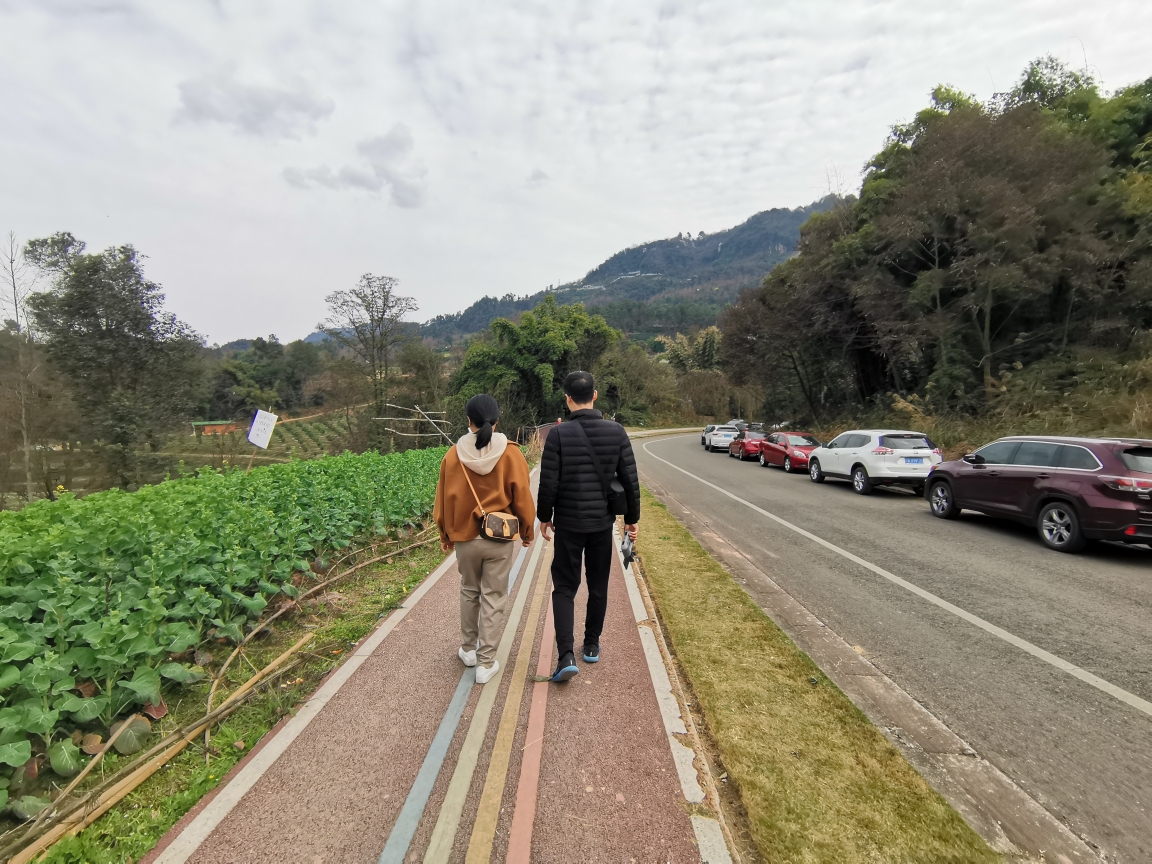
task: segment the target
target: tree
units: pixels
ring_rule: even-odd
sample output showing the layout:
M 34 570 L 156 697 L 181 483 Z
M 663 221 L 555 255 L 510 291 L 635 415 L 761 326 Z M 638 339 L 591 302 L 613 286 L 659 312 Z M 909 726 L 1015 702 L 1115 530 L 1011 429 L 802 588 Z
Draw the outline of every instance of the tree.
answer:
M 637 344 L 619 340 L 606 350 L 598 361 L 593 371 L 600 397 L 600 402 L 606 413 L 613 415 L 617 421 L 626 425 L 645 425 L 657 414 L 674 412 L 679 406 L 675 379 L 669 366 L 655 361 Z
M 396 294 L 399 281 L 392 277 L 364 274 L 352 290 L 334 292 L 325 298 L 329 308 L 329 317 L 317 327 L 354 355 L 363 365 L 364 373 L 370 384 L 376 416 L 384 416 L 391 386 L 391 373 L 398 360 L 399 349 L 412 338 L 411 327 L 404 322 L 404 317 L 418 308 L 415 299 Z M 379 447 L 383 442 L 382 433 L 373 433 L 372 444 Z
M 590 315 L 581 304 L 561 306 L 549 295 L 530 312 L 522 314 L 519 325 L 506 319 L 497 319 L 491 323 L 487 336 L 476 340 L 470 346 L 460 369 L 452 383 L 453 399 L 452 414 L 461 417 L 464 403 L 473 395 L 487 392 L 499 401 L 506 428 L 537 423 L 562 415 L 563 407 L 562 380 L 569 372 L 582 369 L 591 371 L 600 357 L 621 336 L 598 315 Z
M 99 448 L 114 483 L 126 489 L 143 481 L 144 472 L 159 467 L 155 460 L 143 459 L 145 450 L 156 451 L 162 444 L 162 436 L 191 415 L 201 380 L 200 337 L 185 324 L 164 310 L 161 286 L 144 278 L 140 256 L 132 246 L 113 247 L 96 254 L 85 254 L 84 244 L 63 232 L 47 239 L 30 241 L 26 249 L 27 260 L 52 278 L 51 288 L 28 299 L 28 304 L 37 332 L 44 338 L 47 361 L 68 382 L 83 423 L 78 436 Z
M 32 289 L 32 274 L 13 232 L 9 232 L 2 253 L 4 259 L 0 263 L 5 281 L 3 306 L 12 316 L 7 325 L 15 340 L 15 383 L 14 390 L 18 407 L 18 422 L 22 443 L 27 502 L 33 501 L 34 489 L 32 466 L 32 435 L 30 419 L 30 377 L 34 369 L 30 355 L 32 335 L 28 327 L 26 304 Z
M 859 197 L 813 217 L 803 226 L 797 255 L 774 270 L 756 290 L 746 292 L 721 318 L 723 363 L 734 383 L 760 381 L 773 419 L 816 419 L 864 407 L 890 392 L 921 395 L 939 409 L 986 410 L 1000 397 L 1014 368 L 1103 339 L 1122 351 L 1152 320 L 1152 167 L 1144 154 L 1152 135 L 1152 80 L 1102 98 L 1089 78 L 1044 59 L 1030 65 L 1013 92 L 986 105 L 943 85 L 932 92 L 932 103 L 910 123 L 895 127 L 883 149 L 869 162 Z

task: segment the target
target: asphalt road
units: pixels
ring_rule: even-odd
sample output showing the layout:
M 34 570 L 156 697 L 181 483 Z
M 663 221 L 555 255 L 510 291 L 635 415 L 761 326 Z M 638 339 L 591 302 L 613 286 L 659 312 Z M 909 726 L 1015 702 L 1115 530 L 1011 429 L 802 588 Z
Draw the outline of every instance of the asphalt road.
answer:
M 664 463 L 656 455 L 1144 700 L 1152 700 L 1152 549 L 1105 544 L 1075 556 L 1043 548 L 1034 531 L 967 512 L 951 523 L 933 518 L 923 500 L 901 490 L 879 490 L 869 497 L 856 495 L 847 482 L 812 483 L 805 474 L 793 475 L 705 452 L 697 434 L 634 442 L 641 473 L 684 505 L 865 656 L 1065 824 L 1113 861 L 1152 862 L 1152 716 L 1036 657 Z

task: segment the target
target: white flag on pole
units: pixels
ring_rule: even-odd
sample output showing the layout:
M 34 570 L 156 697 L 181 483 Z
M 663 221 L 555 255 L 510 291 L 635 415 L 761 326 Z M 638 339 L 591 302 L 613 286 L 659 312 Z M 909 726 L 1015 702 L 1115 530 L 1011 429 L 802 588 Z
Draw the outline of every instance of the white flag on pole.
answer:
M 266 412 L 262 410 L 258 410 L 248 435 L 248 440 L 256 446 L 262 449 L 267 449 L 275 425 L 278 419 L 277 415 Z

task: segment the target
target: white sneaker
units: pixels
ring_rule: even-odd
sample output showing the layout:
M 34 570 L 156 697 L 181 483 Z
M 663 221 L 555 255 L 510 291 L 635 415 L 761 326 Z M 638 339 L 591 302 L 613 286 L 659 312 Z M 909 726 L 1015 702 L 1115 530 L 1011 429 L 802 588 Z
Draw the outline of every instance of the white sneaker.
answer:
M 477 667 L 476 672 L 476 683 L 481 684 L 485 684 L 495 676 L 499 669 L 499 662 L 494 660 L 491 667 Z
M 460 659 L 466 667 L 473 667 L 477 665 L 476 650 L 466 651 L 461 647 L 458 651 L 458 655 Z

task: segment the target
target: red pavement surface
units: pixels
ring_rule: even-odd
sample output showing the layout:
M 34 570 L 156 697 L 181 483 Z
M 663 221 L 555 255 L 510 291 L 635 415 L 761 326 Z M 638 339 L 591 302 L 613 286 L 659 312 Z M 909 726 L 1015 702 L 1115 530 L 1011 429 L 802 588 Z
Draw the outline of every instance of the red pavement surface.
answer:
M 202 864 L 221 862 L 375 862 L 384 846 L 462 673 L 458 658 L 458 576 L 454 565 L 409 613 L 306 728 L 186 860 Z M 601 664 L 580 664 L 582 672 L 566 685 L 525 686 L 491 861 L 505 861 L 521 778 L 521 763 L 534 691 L 547 689 L 546 721 L 534 815 L 531 825 L 531 860 L 545 862 L 683 862 L 700 860 L 618 561 L 614 559 Z M 517 646 L 513 644 L 449 860 L 463 862 L 516 657 Z M 475 685 L 406 860 L 422 861 L 482 687 Z M 536 629 L 535 649 L 526 675 L 536 674 L 544 628 L 542 619 Z M 521 572 L 516 591 L 535 588 L 534 574 Z M 582 634 L 584 591 L 577 599 L 577 642 Z M 549 667 L 555 662 L 551 633 L 544 648 Z M 174 828 L 166 842 L 186 827 L 188 818 Z M 519 633 L 528 619 L 529 597 Z
M 700 861 L 638 633 L 629 603 L 619 560 L 614 557 L 601 659 L 595 666 L 578 661 L 582 672 L 565 685 L 550 685 L 541 771 L 532 846 L 532 861 L 595 861 L 681 862 Z M 577 595 L 576 644 L 581 645 L 586 587 Z M 547 646 L 554 666 L 555 645 Z

